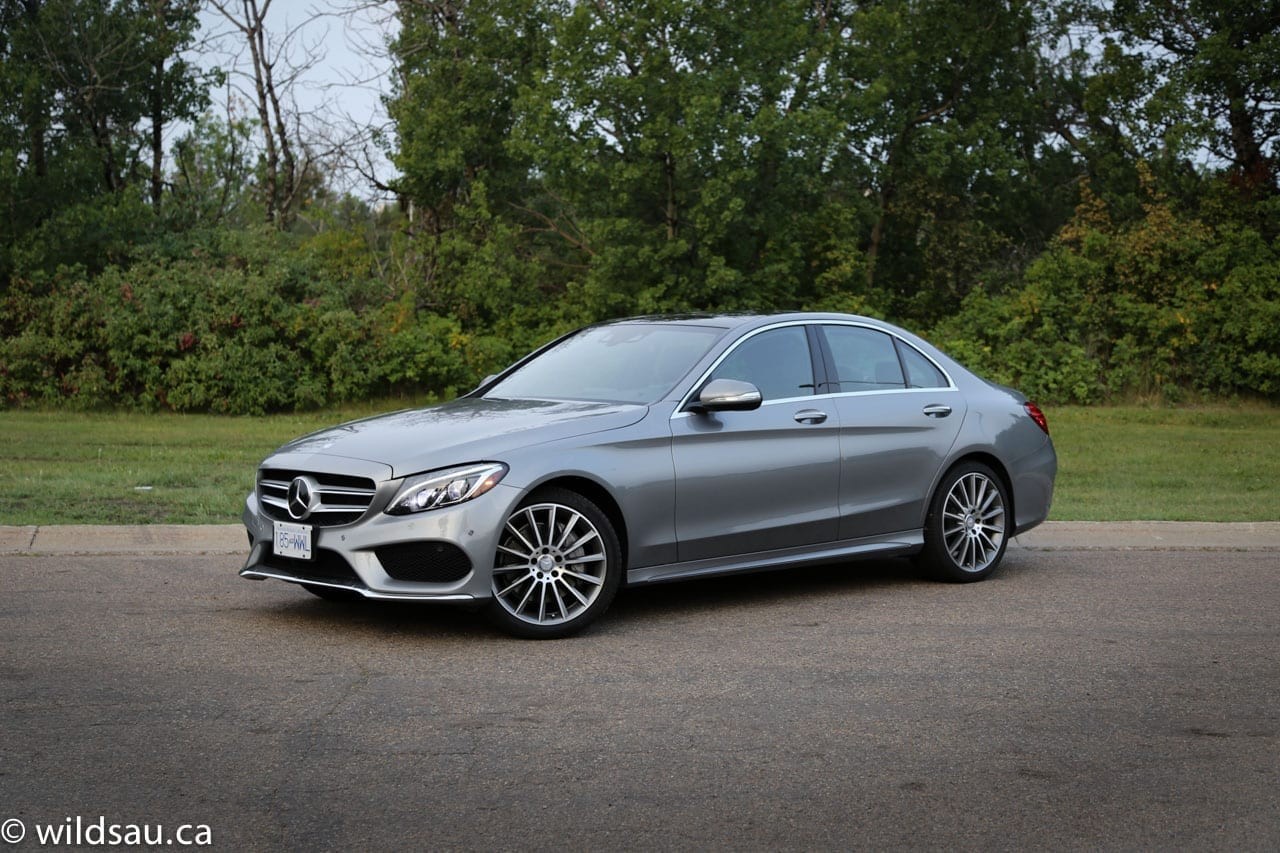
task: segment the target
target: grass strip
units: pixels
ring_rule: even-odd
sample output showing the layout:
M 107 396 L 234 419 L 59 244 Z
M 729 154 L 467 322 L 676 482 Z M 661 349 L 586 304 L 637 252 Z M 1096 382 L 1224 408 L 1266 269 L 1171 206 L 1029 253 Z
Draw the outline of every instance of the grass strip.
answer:
M 393 401 L 331 411 L 252 418 L 196 415 L 116 413 L 100 414 L 27 411 L 0 411 L 0 525 L 48 524 L 228 523 L 237 521 L 258 462 L 280 444 L 296 436 L 352 418 L 406 405 Z M 1259 521 L 1280 519 L 1280 429 L 1275 406 L 1217 405 L 1180 408 L 1131 406 L 1050 408 L 1048 415 L 1060 462 L 1052 519 L 1061 520 L 1158 520 Z

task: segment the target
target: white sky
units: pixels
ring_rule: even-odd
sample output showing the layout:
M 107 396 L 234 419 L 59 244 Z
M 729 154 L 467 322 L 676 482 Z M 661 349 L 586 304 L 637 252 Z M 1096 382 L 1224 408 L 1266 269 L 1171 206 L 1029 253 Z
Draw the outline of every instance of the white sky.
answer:
M 278 56 L 275 72 L 278 85 L 284 83 L 290 66 L 299 70 L 293 86 L 279 86 L 282 92 L 290 92 L 300 118 L 303 139 L 327 138 L 331 143 L 378 129 L 389 131 L 389 122 L 380 98 L 389 92 L 390 59 L 386 54 L 386 41 L 395 30 L 394 2 L 363 3 L 358 0 L 268 0 L 265 20 L 269 53 Z M 207 4 L 200 15 L 202 48 L 196 58 L 204 67 L 217 66 L 228 72 L 228 85 L 213 94 L 215 112 L 223 113 L 229 97 L 238 102 L 237 112 L 254 114 L 250 62 L 245 38 L 215 9 Z M 355 173 L 334 176 L 337 187 L 367 199 L 381 196 Z M 380 156 L 374 170 L 382 181 L 392 176 L 392 167 Z M 241 0 L 225 0 L 224 5 L 233 12 L 242 10 Z

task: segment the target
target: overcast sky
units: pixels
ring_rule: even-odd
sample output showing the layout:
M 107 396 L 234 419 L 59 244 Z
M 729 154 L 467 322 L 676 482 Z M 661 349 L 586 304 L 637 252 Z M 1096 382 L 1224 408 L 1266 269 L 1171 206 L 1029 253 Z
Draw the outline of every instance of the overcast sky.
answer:
M 334 140 L 388 126 L 388 118 L 380 98 L 389 92 L 390 61 L 386 55 L 386 40 L 394 31 L 393 3 L 364 4 L 351 0 L 268 0 L 266 23 L 268 51 L 278 56 L 276 74 L 279 82 L 287 67 L 301 68 L 295 84 L 289 89 L 302 119 L 304 137 L 327 136 Z M 201 12 L 201 37 L 205 45 L 198 55 L 203 66 L 219 66 L 229 73 L 228 85 L 214 94 L 215 110 L 223 112 L 229 96 L 238 101 L 237 111 L 254 114 L 250 60 L 245 38 L 210 4 Z M 379 195 L 356 175 L 339 176 L 338 186 L 363 197 L 373 198 Z M 378 165 L 380 179 L 390 177 L 390 166 L 383 158 Z M 224 0 L 224 5 L 235 14 L 243 8 L 240 0 Z

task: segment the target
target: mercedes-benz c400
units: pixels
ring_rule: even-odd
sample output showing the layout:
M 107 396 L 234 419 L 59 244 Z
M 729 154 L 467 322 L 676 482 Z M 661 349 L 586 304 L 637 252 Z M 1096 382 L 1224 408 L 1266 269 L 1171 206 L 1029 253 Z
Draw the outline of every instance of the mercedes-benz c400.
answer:
M 912 556 L 933 578 L 975 582 L 996 571 L 1010 538 L 1044 521 L 1050 509 L 1057 460 L 1044 414 L 1019 393 L 981 379 L 920 338 L 882 321 L 834 313 L 773 316 L 687 316 L 626 319 L 589 326 L 554 340 L 452 402 L 350 422 L 291 441 L 261 463 L 243 514 L 252 547 L 241 576 L 292 582 L 323 598 L 451 602 L 481 607 L 502 629 L 521 637 L 546 638 L 567 636 L 599 618 L 623 586 L 872 557 Z

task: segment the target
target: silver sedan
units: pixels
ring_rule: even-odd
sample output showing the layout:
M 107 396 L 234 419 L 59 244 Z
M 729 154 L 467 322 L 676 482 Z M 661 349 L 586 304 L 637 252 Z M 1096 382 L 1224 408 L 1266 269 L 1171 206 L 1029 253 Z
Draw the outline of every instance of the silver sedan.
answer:
M 243 514 L 252 547 L 242 577 L 291 581 L 324 598 L 454 602 L 482 606 L 501 629 L 522 637 L 549 638 L 571 635 L 604 614 L 620 587 L 856 558 L 912 555 L 928 574 L 945 581 L 978 581 L 996 570 L 1010 537 L 1041 523 L 1049 513 L 1057 460 L 1042 411 L 1016 392 L 982 380 L 920 338 L 879 320 L 835 314 L 634 318 L 585 327 L 551 342 L 453 402 L 351 422 L 292 441 L 262 462 Z

